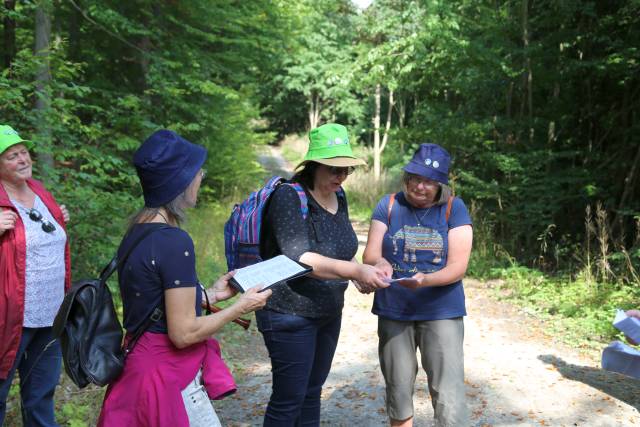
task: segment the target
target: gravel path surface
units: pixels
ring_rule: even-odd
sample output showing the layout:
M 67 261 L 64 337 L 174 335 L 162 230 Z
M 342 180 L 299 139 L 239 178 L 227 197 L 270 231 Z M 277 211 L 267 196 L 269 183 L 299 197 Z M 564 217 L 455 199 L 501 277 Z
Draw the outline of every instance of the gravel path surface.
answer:
M 640 426 L 640 381 L 600 370 L 596 354 L 582 354 L 559 343 L 544 333 L 544 324 L 505 302 L 496 301 L 483 283 L 469 279 L 465 283 L 468 313 L 465 323 L 465 353 L 467 396 L 473 426 Z M 380 372 L 377 351 L 376 317 L 370 313 L 372 295 L 361 295 L 351 286 L 347 291 L 342 330 L 332 369 L 322 393 L 322 424 L 330 426 L 382 426 L 387 424 L 384 400 L 384 382 Z M 216 408 L 227 426 L 261 426 L 265 406 L 269 399 L 271 383 L 270 364 L 260 334 L 251 327 L 251 351 L 228 356 L 235 361 L 246 363 L 247 368 L 239 382 L 239 393 L 216 404 Z M 421 369 L 416 384 L 414 426 L 432 426 L 433 413 L 426 385 L 426 376 Z
M 466 280 L 469 316 L 465 320 L 465 350 L 467 395 L 474 426 L 640 426 L 640 382 L 598 369 L 598 361 L 556 343 L 543 333 L 543 325 L 508 304 L 493 300 L 480 282 Z M 380 373 L 377 352 L 376 319 L 370 312 L 371 296 L 361 295 L 351 286 L 348 291 L 341 336 L 331 372 L 322 393 L 322 424 L 330 426 L 383 426 L 387 421 L 384 403 L 384 382 Z M 259 332 L 252 331 L 256 354 L 252 355 L 245 375 L 239 382 L 239 392 L 234 396 L 216 404 L 220 416 L 228 426 L 260 426 L 264 409 L 270 393 L 270 365 Z M 433 413 L 426 385 L 426 375 L 420 370 L 414 399 L 416 426 L 431 426 Z

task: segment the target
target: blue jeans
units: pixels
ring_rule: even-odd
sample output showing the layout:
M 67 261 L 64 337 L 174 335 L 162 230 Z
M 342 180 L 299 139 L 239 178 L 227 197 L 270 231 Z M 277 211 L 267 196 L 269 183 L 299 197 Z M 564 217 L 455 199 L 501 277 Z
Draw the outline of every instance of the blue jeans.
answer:
M 18 352 L 16 358 L 7 378 L 0 381 L 0 425 L 3 425 L 6 411 L 6 401 L 16 369 L 18 370 L 21 380 L 20 389 L 23 425 L 27 427 L 36 426 L 58 426 L 55 420 L 53 399 L 55 389 L 59 381 L 62 359 L 60 345 L 57 340 L 47 347 L 52 340 L 51 327 L 39 328 L 26 328 L 22 328 L 22 334 Z
M 339 336 L 341 321 L 341 314 L 319 318 L 310 318 L 267 310 L 261 310 L 256 313 L 258 328 L 262 333 L 271 359 L 273 383 L 271 396 L 265 415 L 264 426 L 320 426 L 320 400 L 322 387 L 329 373 Z

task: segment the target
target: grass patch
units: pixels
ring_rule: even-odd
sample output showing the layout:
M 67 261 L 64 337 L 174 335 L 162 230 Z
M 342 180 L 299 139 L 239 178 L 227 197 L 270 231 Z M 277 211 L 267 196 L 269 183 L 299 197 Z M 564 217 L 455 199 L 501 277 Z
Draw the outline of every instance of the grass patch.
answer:
M 344 188 L 348 198 L 349 204 L 349 217 L 355 220 L 368 222 L 375 207 L 379 201 L 385 194 L 397 192 L 401 190 L 399 175 L 392 172 L 382 171 L 380 178 L 376 180 L 372 170 L 363 168 L 356 168 L 355 172 L 344 182 Z
M 640 297 L 640 288 L 636 285 L 627 285 L 612 283 L 597 283 L 561 277 L 549 277 L 536 270 L 519 266 L 493 270 L 494 276 L 500 279 L 494 289 L 494 294 L 498 299 L 510 301 L 527 308 L 529 312 L 537 315 L 548 323 L 552 333 L 566 343 L 574 347 L 592 349 L 601 349 L 602 345 L 616 339 L 624 339 L 623 335 L 612 326 L 611 322 L 614 316 L 616 308 L 628 309 L 635 308 Z

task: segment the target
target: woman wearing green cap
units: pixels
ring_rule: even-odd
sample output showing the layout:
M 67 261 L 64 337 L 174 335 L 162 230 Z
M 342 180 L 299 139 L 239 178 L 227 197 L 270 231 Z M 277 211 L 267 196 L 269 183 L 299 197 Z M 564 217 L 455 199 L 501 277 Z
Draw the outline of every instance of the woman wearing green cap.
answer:
M 326 124 L 310 131 L 310 148 L 292 180 L 301 184 L 308 202 L 309 213 L 305 216 L 301 211 L 301 196 L 292 186 L 282 185 L 272 194 L 266 214 L 261 239 L 261 255 L 265 260 L 281 254 L 314 267 L 312 275 L 285 282 L 273 287 L 273 293 L 263 310 L 256 313 L 258 328 L 262 333 L 271 358 L 273 377 L 272 393 L 265 415 L 264 426 L 320 425 L 320 399 L 322 387 L 328 375 L 339 336 L 344 295 L 349 280 L 353 280 L 357 287 L 384 287 L 384 273 L 377 267 L 359 264 L 353 260 L 358 247 L 357 238 L 349 220 L 347 201 L 341 185 L 356 166 L 366 164 L 352 154 L 347 128 L 338 124 Z
M 59 343 L 52 338 L 51 327 L 57 311 L 70 284 L 70 264 L 69 247 L 65 230 L 69 215 L 64 206 L 59 206 L 53 197 L 44 187 L 42 183 L 32 178 L 32 163 L 28 149 L 33 146 L 33 142 L 22 139 L 10 126 L 0 125 L 0 426 L 4 420 L 6 409 L 6 400 L 16 368 L 20 375 L 23 425 L 56 426 L 54 411 L 53 395 L 61 373 L 61 352 Z

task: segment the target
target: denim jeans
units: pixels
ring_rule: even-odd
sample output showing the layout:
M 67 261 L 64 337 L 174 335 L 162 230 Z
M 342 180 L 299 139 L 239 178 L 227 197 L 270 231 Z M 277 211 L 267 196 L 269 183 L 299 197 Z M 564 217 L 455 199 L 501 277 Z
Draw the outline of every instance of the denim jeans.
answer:
M 271 359 L 273 383 L 271 396 L 265 415 L 264 426 L 320 426 L 320 400 L 322 387 L 329 373 L 339 336 L 342 315 L 338 314 L 334 316 L 318 318 L 310 318 L 267 310 L 261 310 L 256 313 L 258 328 L 262 333 Z
M 5 380 L 0 380 L 0 425 L 3 425 L 6 411 L 6 401 L 16 369 L 18 370 L 21 380 L 20 388 L 23 425 L 27 427 L 36 426 L 58 426 L 55 420 L 53 399 L 55 389 L 59 381 L 62 359 L 60 345 L 57 340 L 52 343 L 51 327 L 43 328 L 23 328 L 18 352 L 14 364 Z

